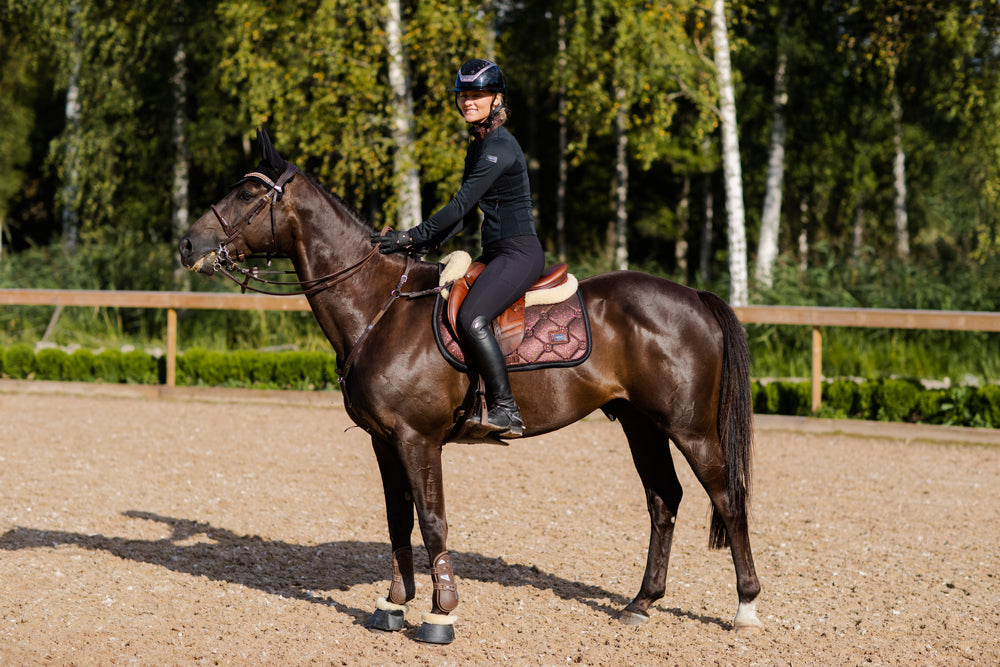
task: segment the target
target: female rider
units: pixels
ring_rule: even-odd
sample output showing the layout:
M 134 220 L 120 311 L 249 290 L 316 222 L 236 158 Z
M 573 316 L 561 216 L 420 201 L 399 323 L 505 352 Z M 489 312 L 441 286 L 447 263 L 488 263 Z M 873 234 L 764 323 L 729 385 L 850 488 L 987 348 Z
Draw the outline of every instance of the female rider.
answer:
M 523 152 L 516 140 L 503 126 L 508 114 L 506 103 L 506 80 L 499 66 L 489 60 L 473 59 L 460 66 L 453 91 L 456 95 L 456 105 L 471 128 L 461 188 L 451 202 L 425 221 L 408 231 L 388 231 L 385 235 L 372 234 L 372 243 L 378 245 L 381 253 L 390 253 L 441 245 L 466 227 L 476 225 L 476 205 L 482 212 L 482 255 L 476 260 L 487 265 L 471 288 L 458 313 L 457 324 L 465 353 L 485 381 L 489 429 L 505 439 L 523 435 L 523 421 L 511 391 L 503 354 L 491 331 L 490 322 L 522 296 L 544 270 L 544 253 L 536 233 L 531 208 L 530 186 Z

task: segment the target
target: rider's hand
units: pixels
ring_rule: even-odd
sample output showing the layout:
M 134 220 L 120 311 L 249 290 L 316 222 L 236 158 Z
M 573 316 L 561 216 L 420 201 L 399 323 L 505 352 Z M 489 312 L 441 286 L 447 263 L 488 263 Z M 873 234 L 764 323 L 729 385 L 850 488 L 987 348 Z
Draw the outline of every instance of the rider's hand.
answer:
M 371 245 L 379 247 L 379 252 L 383 254 L 389 254 L 404 251 L 412 246 L 412 239 L 410 231 L 400 231 L 388 230 L 383 233 L 385 234 L 375 233 L 370 234 Z

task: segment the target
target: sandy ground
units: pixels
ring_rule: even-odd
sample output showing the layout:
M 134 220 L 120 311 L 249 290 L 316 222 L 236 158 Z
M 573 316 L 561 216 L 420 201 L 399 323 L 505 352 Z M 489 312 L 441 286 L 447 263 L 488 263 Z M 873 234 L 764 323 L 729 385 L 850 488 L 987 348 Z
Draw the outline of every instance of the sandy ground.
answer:
M 848 431 L 816 422 L 759 420 L 752 542 L 763 589 L 758 610 L 766 631 L 756 636 L 736 636 L 729 627 L 737 603 L 730 554 L 707 550 L 708 499 L 683 462 L 678 467 L 686 492 L 679 517 L 666 594 L 644 627 L 624 627 L 614 617 L 639 589 L 649 534 L 644 499 L 619 426 L 594 416 L 561 432 L 504 447 L 449 445 L 444 452 L 451 549 L 461 597 L 454 644 L 433 647 L 414 640 L 421 613 L 429 609 L 430 583 L 424 549 L 418 546 L 418 590 L 403 632 L 387 634 L 365 629 L 376 599 L 387 591 L 390 560 L 379 477 L 366 435 L 350 425 L 334 394 L 290 402 L 266 393 L 251 401 L 245 393 L 149 397 L 140 390 L 112 395 L 90 388 L 73 394 L 21 390 L 23 385 L 6 384 L 0 395 L 0 665 L 391 665 L 610 665 L 1000 665 L 1000 432 L 977 432 L 974 437 L 922 438 L 855 424 Z

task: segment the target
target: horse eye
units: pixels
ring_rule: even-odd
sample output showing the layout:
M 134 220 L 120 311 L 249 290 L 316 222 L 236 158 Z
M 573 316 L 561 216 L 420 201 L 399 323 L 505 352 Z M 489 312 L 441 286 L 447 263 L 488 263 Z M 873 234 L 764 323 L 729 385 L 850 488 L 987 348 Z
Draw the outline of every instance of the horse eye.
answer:
M 243 189 L 239 194 L 239 198 L 243 201 L 248 202 L 253 199 L 253 194 L 247 190 Z

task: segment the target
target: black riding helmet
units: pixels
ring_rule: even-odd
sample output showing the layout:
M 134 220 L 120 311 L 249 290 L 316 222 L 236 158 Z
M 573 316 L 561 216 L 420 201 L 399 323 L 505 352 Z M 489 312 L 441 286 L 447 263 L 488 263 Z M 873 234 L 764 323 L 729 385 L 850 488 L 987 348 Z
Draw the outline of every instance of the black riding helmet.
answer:
M 489 123 L 500 109 L 506 106 L 507 88 L 506 79 L 500 67 L 494 62 L 483 59 L 474 59 L 468 61 L 461 66 L 457 74 L 454 87 L 448 91 L 455 93 L 455 105 L 462 111 L 458 95 L 463 92 L 474 91 L 485 91 L 494 93 L 494 100 L 497 94 L 503 94 L 503 103 L 497 108 L 492 108 L 489 116 L 483 123 Z

